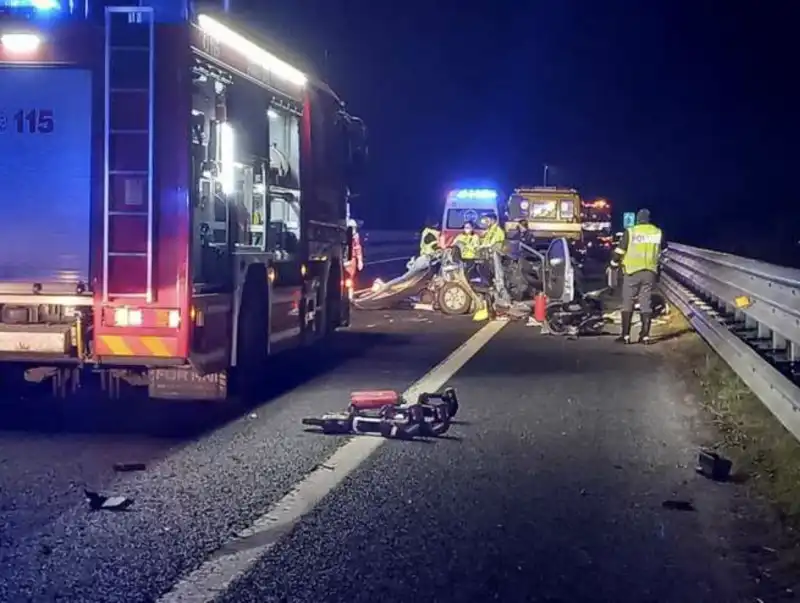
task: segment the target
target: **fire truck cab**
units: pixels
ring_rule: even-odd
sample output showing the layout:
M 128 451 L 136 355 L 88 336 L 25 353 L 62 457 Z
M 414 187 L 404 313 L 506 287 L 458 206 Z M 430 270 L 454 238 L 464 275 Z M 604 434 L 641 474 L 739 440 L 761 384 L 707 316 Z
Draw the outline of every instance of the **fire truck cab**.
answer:
M 0 0 L 0 183 L 0 205 L 6 209 L 0 228 L 0 363 L 22 372 L 29 382 L 52 378 L 57 394 L 77 390 L 87 374 L 96 373 L 109 395 L 118 396 L 121 383 L 147 387 L 152 398 L 227 398 L 232 375 L 245 391 L 256 393 L 271 354 L 317 342 L 349 321 L 349 304 L 342 267 L 352 249 L 346 223 L 348 196 L 357 189 L 366 154 L 366 129 L 328 86 L 224 14 L 166 0 L 145 0 L 135 5 L 84 0 Z

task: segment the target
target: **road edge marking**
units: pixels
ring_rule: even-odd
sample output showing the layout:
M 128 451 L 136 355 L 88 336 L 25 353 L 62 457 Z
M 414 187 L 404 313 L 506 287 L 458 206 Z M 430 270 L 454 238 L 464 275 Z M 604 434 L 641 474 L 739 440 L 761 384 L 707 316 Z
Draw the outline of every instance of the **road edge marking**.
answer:
M 157 599 L 155 603 L 212 603 L 242 577 L 306 515 L 311 511 L 349 475 L 383 445 L 387 440 L 381 437 L 357 436 L 349 440 L 290 489 L 288 493 L 275 503 L 249 527 L 241 531 L 218 550 L 198 568 L 179 580 L 169 591 Z M 507 321 L 493 321 L 484 326 L 404 392 L 403 396 L 411 400 L 424 391 L 438 391 L 506 325 Z

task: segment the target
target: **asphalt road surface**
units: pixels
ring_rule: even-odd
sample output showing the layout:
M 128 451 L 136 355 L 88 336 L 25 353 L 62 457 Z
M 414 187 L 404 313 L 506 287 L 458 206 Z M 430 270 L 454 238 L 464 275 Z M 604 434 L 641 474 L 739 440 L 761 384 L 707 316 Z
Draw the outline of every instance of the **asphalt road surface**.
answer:
M 723 603 L 753 600 L 734 509 L 743 505 L 735 486 L 713 484 L 692 473 L 698 444 L 706 437 L 679 377 L 663 362 L 656 348 L 618 347 L 606 337 L 569 340 L 543 336 L 521 324 L 482 323 L 411 311 L 358 313 L 353 330 L 339 334 L 327 354 L 286 358 L 271 371 L 264 403 L 251 409 L 235 405 L 5 399 L 0 407 L 0 601 L 129 603 L 190 601 L 320 603 L 328 601 L 563 602 L 602 601 Z M 386 441 L 366 436 L 352 439 L 305 433 L 300 419 L 344 407 L 353 389 L 405 389 L 422 379 L 422 386 L 444 382 L 457 387 L 463 407 L 449 437 L 429 442 Z M 135 498 L 128 513 L 89 512 L 82 488 Z M 116 474 L 112 465 L 121 462 L 144 462 L 145 471 Z M 665 500 L 691 501 L 695 511 L 662 508 Z

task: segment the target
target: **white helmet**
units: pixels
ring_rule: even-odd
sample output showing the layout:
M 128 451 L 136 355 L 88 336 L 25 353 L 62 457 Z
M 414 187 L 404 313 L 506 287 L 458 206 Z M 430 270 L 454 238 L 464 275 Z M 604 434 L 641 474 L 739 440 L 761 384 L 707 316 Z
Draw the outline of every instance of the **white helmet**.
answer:
M 347 227 L 350 228 L 357 229 L 357 223 L 355 219 L 350 218 L 350 219 L 347 220 Z

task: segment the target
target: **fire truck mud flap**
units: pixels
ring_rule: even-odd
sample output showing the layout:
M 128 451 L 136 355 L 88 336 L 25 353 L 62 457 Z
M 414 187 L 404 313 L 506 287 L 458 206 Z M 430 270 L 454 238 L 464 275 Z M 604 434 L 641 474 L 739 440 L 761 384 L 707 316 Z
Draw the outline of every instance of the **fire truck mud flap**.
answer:
M 228 389 L 229 377 L 227 372 L 222 372 L 200 375 L 190 366 L 183 367 L 151 368 L 148 372 L 148 389 L 150 398 L 163 399 L 208 400 L 225 400 L 228 396 Z

